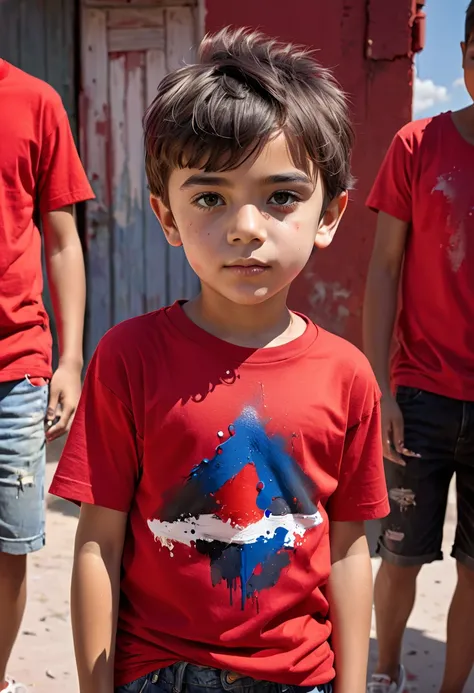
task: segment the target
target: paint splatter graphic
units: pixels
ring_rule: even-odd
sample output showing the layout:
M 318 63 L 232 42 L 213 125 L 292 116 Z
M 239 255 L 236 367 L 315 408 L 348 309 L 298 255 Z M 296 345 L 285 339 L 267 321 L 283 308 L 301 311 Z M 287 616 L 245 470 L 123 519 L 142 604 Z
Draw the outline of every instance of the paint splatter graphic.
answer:
M 285 441 L 276 437 L 269 437 L 255 410 L 248 407 L 229 429 L 227 437 L 222 431 L 217 432 L 219 443 L 212 458 L 203 460 L 192 472 L 173 500 L 160 511 L 160 518 L 149 520 L 148 525 L 156 540 L 173 554 L 176 544 L 192 547 L 209 558 L 212 584 L 216 585 L 224 581 L 229 589 L 231 604 L 234 592 L 240 587 L 240 605 L 243 610 L 248 599 L 256 599 L 261 591 L 276 584 L 284 568 L 289 565 L 292 553 L 304 540 L 306 533 L 323 521 L 314 500 L 315 492 L 313 484 L 285 449 Z
M 440 245 L 445 248 L 453 272 L 458 272 L 465 261 L 467 248 L 467 221 L 473 217 L 474 209 L 472 205 L 472 195 L 470 186 L 466 182 L 466 173 L 462 169 L 454 167 L 451 171 L 438 177 L 436 185 L 432 190 L 432 194 L 438 193 L 443 195 L 447 205 L 446 231 L 448 235 L 445 243 Z

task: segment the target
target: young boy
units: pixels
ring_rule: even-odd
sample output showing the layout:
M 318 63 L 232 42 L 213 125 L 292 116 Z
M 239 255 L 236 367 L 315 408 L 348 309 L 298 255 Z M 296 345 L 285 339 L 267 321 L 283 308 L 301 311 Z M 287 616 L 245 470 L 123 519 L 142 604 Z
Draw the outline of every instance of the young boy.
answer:
M 80 162 L 70 130 L 67 116 L 57 93 L 48 85 L 0 59 L 0 620 L 0 690 L 18 693 L 25 687 L 6 679 L 7 663 L 21 623 L 26 599 L 26 555 L 44 546 L 45 416 L 48 441 L 55 439 L 67 430 L 80 395 L 85 286 L 83 257 L 72 211 L 73 204 L 92 197 L 92 192 Z M 42 300 L 41 235 L 35 221 L 41 217 L 46 261 L 59 335 L 60 359 L 58 368 L 53 376 L 51 368 L 51 338 L 47 316 Z
M 461 693 L 474 662 L 474 418 L 474 106 L 409 124 L 396 135 L 367 204 L 379 212 L 378 229 L 367 288 L 365 315 L 366 349 L 382 389 L 383 436 L 391 514 L 383 523 L 379 552 L 383 560 L 376 580 L 375 595 L 379 657 L 377 669 L 369 688 L 370 693 L 403 693 L 407 681 L 400 658 L 403 634 L 414 603 L 416 579 L 422 565 L 442 558 L 441 549 L 449 486 L 454 472 L 457 478 L 458 524 L 452 555 L 457 560 L 458 582 L 448 618 L 447 656 L 442 693 Z M 474 98 L 474 1 L 467 10 L 465 41 L 462 45 L 465 80 L 469 94 Z M 389 357 L 401 277 L 402 306 L 397 321 L 397 347 L 389 373 Z
M 305 51 L 243 30 L 226 30 L 203 41 L 198 61 L 165 77 L 145 118 L 146 165 L 152 205 L 170 245 L 183 247 L 203 286 L 199 297 L 123 323 L 104 336 L 91 363 L 78 412 L 51 491 L 82 504 L 76 544 L 72 592 L 72 616 L 81 693 L 176 691 L 264 691 L 309 690 L 340 693 L 363 693 L 365 686 L 371 610 L 371 570 L 363 520 L 383 516 L 388 509 L 382 463 L 378 389 L 367 361 L 355 348 L 286 308 L 288 289 L 307 262 L 314 247 L 328 247 L 346 206 L 352 133 L 342 92 Z

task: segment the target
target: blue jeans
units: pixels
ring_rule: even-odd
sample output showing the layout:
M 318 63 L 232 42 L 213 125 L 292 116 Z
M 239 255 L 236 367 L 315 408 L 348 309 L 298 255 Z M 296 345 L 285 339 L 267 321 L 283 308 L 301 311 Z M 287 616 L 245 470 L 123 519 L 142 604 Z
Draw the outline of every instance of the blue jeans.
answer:
M 332 693 L 332 684 L 330 683 L 315 687 L 310 686 L 301 687 L 258 681 L 249 677 L 238 677 L 233 672 L 191 665 L 185 662 L 181 662 L 164 669 L 154 671 L 149 674 L 116 689 L 115 693 L 204 693 L 208 691 L 214 693 Z
M 11 382 L 0 382 L 0 552 L 17 555 L 24 555 L 42 548 L 45 541 L 45 518 L 44 495 L 45 467 L 45 436 L 44 421 L 47 407 L 48 385 L 33 386 L 26 376 L 24 380 Z

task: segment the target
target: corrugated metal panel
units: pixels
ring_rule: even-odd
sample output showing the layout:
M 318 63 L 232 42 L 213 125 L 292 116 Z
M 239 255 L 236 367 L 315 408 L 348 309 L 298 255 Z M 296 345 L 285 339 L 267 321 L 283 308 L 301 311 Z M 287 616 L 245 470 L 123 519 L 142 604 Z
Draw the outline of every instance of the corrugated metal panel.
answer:
M 58 91 L 62 98 L 71 121 L 72 128 L 75 135 L 77 130 L 76 94 L 74 54 L 74 30 L 76 18 L 76 0 L 1 0 L 0 5 L 0 53 L 3 58 L 29 73 L 49 83 Z
M 82 72 L 84 82 L 80 100 L 80 137 L 84 163 L 95 194 L 96 199 L 87 203 L 86 235 L 88 292 L 88 311 L 86 345 L 86 358 L 90 358 L 93 350 L 104 333 L 112 324 L 111 265 L 110 211 L 111 193 L 109 181 L 110 125 L 108 115 L 109 110 L 108 97 L 108 61 L 106 15 L 102 10 L 91 9 L 83 14 L 82 33 L 83 38 L 82 53 Z

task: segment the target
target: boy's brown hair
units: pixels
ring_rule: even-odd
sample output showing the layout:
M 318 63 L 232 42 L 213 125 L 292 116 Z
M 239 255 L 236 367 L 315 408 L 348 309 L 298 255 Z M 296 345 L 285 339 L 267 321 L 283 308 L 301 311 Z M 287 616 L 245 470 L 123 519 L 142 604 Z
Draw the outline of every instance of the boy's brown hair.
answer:
M 232 170 L 263 148 L 270 138 L 282 130 L 286 135 L 290 153 L 295 165 L 311 174 L 315 165 L 323 180 L 326 199 L 330 200 L 352 186 L 350 163 L 353 135 L 345 96 L 331 75 L 314 60 L 310 51 L 298 46 L 278 42 L 256 31 L 226 28 L 203 39 L 199 47 L 197 63 L 185 66 L 167 75 L 159 85 L 157 95 L 144 117 L 145 159 L 147 177 L 151 193 L 168 203 L 167 185 L 173 168 L 198 168 L 208 172 Z
M 465 34 L 465 41 L 467 44 L 473 35 L 474 31 L 474 0 L 472 0 L 469 5 L 466 11 Z

